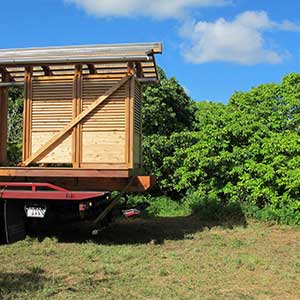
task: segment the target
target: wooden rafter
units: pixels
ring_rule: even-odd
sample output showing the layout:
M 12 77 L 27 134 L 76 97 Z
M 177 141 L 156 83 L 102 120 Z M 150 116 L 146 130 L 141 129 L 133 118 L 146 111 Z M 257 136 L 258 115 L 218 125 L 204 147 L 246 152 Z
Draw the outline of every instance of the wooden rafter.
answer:
M 5 67 L 0 67 L 0 73 L 2 74 L 2 78 L 6 78 L 8 79 L 4 81 L 7 82 L 15 82 L 15 80 L 11 74 L 9 73 Z M 3 80 L 1 80 L 3 81 L 5 80 Z
M 136 65 L 136 69 L 137 77 L 139 78 L 143 78 L 144 76 L 143 70 L 142 66 L 140 62 L 137 62 Z
M 94 64 L 87 64 L 87 66 L 89 70 L 90 74 L 97 74 L 97 70 Z
M 157 67 L 156 62 L 154 54 L 152 57 L 155 71 L 157 80 L 161 79 L 159 77 L 159 76 Z
M 53 76 L 53 73 L 49 66 L 43 65 L 45 66 L 42 66 L 43 71 L 46 77 L 47 76 Z
M 93 111 L 104 101 L 109 97 L 128 81 L 132 76 L 125 76 L 96 100 L 86 109 L 83 111 L 76 117 L 62 130 L 46 143 L 43 147 L 22 163 L 23 166 L 27 166 L 33 162 L 40 159 L 44 158 L 48 154 L 54 149 L 56 148 L 58 144 L 71 134 L 71 130 L 78 124 L 88 115 Z

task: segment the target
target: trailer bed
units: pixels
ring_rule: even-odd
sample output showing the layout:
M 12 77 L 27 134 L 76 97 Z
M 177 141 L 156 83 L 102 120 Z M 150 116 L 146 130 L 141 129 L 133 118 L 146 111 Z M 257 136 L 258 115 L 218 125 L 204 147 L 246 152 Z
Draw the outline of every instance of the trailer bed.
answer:
M 34 183 L 45 182 L 56 185 L 69 190 L 94 191 L 122 191 L 134 177 L 132 183 L 128 189 L 129 192 L 142 192 L 151 188 L 155 183 L 155 178 L 152 176 L 141 176 L 135 172 L 131 172 L 130 170 L 108 170 L 86 169 L 62 168 L 44 168 L 38 167 L 36 168 L 32 167 L 28 168 L 22 167 L 0 167 L 0 181 L 5 182 L 32 182 Z

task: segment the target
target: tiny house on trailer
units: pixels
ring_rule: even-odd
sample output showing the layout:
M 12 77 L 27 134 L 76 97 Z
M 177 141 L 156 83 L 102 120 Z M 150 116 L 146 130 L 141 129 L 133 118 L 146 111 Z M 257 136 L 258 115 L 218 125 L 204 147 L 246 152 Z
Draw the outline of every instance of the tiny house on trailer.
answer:
M 154 183 L 154 177 L 144 175 L 142 163 L 142 92 L 143 84 L 157 82 L 158 78 L 154 55 L 162 53 L 162 45 L 158 42 L 137 44 L 101 45 L 0 50 L 0 203 L 9 212 L 10 203 L 17 203 L 16 199 L 30 210 L 31 214 L 37 213 L 48 209 L 47 205 L 39 206 L 39 199 L 47 203 L 57 197 L 61 203 L 79 201 L 82 209 L 82 201 L 103 196 L 103 191 L 121 191 L 121 195 L 128 191 L 138 192 L 148 190 Z M 23 129 L 23 139 L 22 160 L 17 166 L 7 166 L 8 89 L 12 86 L 24 88 Z M 104 218 L 117 201 L 112 200 L 107 207 L 103 206 L 96 211 Z M 101 194 L 84 194 L 85 191 L 101 191 Z M 26 200 L 31 200 L 32 205 L 26 206 Z

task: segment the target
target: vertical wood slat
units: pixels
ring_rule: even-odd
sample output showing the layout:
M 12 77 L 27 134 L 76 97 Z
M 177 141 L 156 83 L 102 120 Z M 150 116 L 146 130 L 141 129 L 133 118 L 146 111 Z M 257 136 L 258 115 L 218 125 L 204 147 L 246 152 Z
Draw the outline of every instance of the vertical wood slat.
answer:
M 128 103 L 128 112 L 126 116 L 127 120 L 127 148 L 126 146 L 128 153 L 128 168 L 134 168 L 134 100 L 135 80 L 135 76 L 132 76 L 129 83 L 129 89 L 128 94 L 129 98 Z M 128 75 L 135 75 L 134 63 L 130 62 L 129 62 L 127 66 L 127 71 Z
M 81 93 L 82 87 L 82 65 L 76 65 L 75 68 L 74 80 L 73 85 L 73 110 L 72 117 L 73 119 L 77 117 L 82 111 L 82 97 Z M 76 125 L 77 126 L 73 129 L 72 148 L 72 161 L 73 167 L 78 168 L 80 167 L 80 164 L 82 160 L 82 124 L 80 123 Z
M 8 126 L 8 87 L 4 87 L 0 88 L 0 164 L 4 164 L 7 163 L 7 142 L 8 132 L 7 134 Z M 7 75 L 3 74 L 2 75 L 2 81 L 6 83 L 9 79 Z
M 31 140 L 32 112 L 32 71 L 33 71 L 32 67 L 25 67 L 24 88 L 25 93 L 24 98 L 23 119 L 23 149 L 22 154 L 23 152 L 23 161 L 25 161 L 31 154 Z

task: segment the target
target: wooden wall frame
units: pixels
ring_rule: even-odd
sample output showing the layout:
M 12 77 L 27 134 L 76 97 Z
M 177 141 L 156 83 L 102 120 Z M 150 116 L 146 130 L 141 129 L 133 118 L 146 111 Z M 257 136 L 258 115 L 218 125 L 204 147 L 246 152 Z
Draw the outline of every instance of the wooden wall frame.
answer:
M 22 159 L 19 165 L 13 168 L 0 168 L 5 176 L 9 176 L 16 171 L 21 170 L 29 179 L 31 174 L 36 174 L 33 168 L 41 168 L 53 172 L 51 176 L 55 176 L 54 168 L 68 174 L 66 167 L 72 172 L 79 170 L 95 170 L 97 174 L 110 177 L 114 175 L 119 176 L 123 171 L 129 176 L 138 175 L 143 175 L 142 162 L 142 83 L 150 83 L 157 82 L 158 78 L 154 55 L 162 52 L 162 43 L 147 43 L 143 44 L 101 45 L 65 47 L 0 50 L 0 165 L 7 165 L 7 120 L 8 86 L 24 86 L 23 140 Z
M 120 78 L 113 81 L 102 76 L 94 75 L 82 75 L 82 65 L 76 64 L 74 70 L 72 94 L 72 119 L 50 139 L 40 147 L 37 151 L 33 151 L 35 142 L 32 135 L 33 125 L 37 117 L 39 122 L 44 121 L 46 127 L 47 122 L 47 117 L 42 118 L 44 115 L 42 110 L 38 116 L 33 109 L 35 106 L 35 82 L 39 79 L 32 80 L 32 73 L 30 68 L 26 68 L 25 95 L 24 118 L 23 153 L 23 157 L 22 166 L 29 166 L 33 163 L 44 163 L 48 164 L 52 162 L 44 159 L 68 138 L 72 136 L 71 162 L 73 168 L 122 169 L 138 169 L 142 168 L 141 145 L 141 86 L 138 82 L 131 64 L 129 66 L 128 73 Z M 125 108 L 123 119 L 124 117 L 125 127 L 124 144 L 119 147 L 124 147 L 124 151 L 119 151 L 122 157 L 118 162 L 99 160 L 86 161 L 84 154 L 87 148 L 90 147 L 85 140 L 84 124 L 88 123 L 87 118 L 97 112 L 101 119 L 101 109 L 107 110 L 106 106 L 100 107 L 103 104 L 117 101 L 112 98 L 116 93 L 120 93 L 119 97 Z M 84 108 L 85 87 L 90 81 L 97 79 L 101 87 L 101 83 L 112 82 L 110 87 L 96 98 L 89 106 Z M 57 83 L 61 89 L 63 83 L 57 82 L 56 77 L 52 76 L 54 88 Z M 112 110 L 109 115 L 112 119 L 121 117 L 112 115 L 118 111 Z M 97 88 L 97 85 L 92 85 L 90 91 L 94 93 Z M 117 144 L 112 146 L 108 151 L 117 151 L 114 147 L 120 146 Z M 47 95 L 42 95 L 39 90 L 39 98 L 46 99 Z M 69 161 L 60 161 L 58 158 L 57 163 L 69 163 Z M 111 129 L 112 136 L 114 135 L 115 129 Z M 94 132 L 94 139 L 97 139 L 97 134 Z M 47 77 L 47 84 L 52 80 Z M 120 89 L 126 89 L 121 94 Z M 96 150 L 100 150 L 101 146 L 100 144 Z M 93 133 L 89 134 L 93 139 Z M 43 103 L 48 101 L 43 99 Z M 96 128 L 95 131 L 102 129 Z

